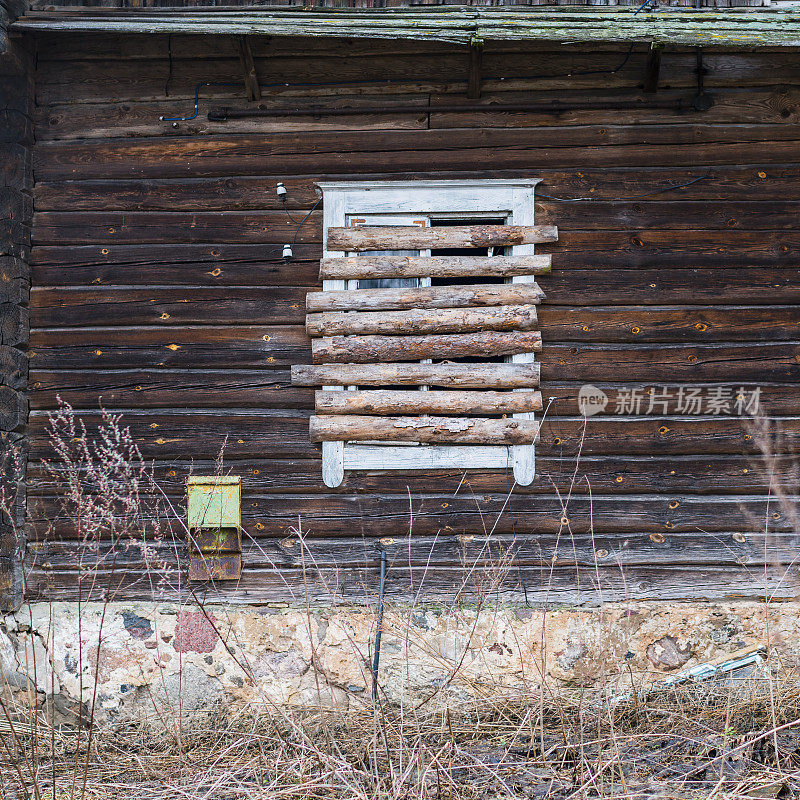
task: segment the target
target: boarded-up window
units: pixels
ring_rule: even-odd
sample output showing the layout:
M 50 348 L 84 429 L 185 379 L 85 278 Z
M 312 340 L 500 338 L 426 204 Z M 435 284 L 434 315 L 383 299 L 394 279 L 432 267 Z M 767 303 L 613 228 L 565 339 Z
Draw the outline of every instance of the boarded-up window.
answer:
M 307 295 L 307 330 L 312 339 L 314 366 L 297 366 L 291 371 L 296 385 L 320 385 L 310 426 L 312 440 L 322 442 L 324 482 L 337 487 L 346 470 L 419 469 L 513 469 L 516 482 L 529 485 L 535 473 L 534 444 L 538 429 L 534 412 L 542 408 L 536 353 L 542 348 L 536 309 L 543 296 L 534 276 L 549 270 L 549 257 L 534 255 L 534 244 L 556 239 L 555 228 L 534 225 L 534 190 L 537 180 L 392 183 L 323 183 L 325 252 L 321 264 L 322 291 Z

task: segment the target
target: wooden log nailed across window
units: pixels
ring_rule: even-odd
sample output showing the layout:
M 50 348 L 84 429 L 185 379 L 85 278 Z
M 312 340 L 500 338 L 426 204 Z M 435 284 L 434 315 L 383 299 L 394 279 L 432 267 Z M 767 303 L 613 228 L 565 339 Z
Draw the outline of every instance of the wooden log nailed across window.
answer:
M 518 283 L 514 284 L 485 284 L 466 286 L 450 286 L 345 290 L 311 292 L 306 295 L 306 308 L 309 313 L 332 311 L 367 311 L 435 308 L 456 308 L 474 306 L 536 305 L 545 295 L 536 283 Z
M 398 311 L 360 312 L 332 312 L 306 315 L 306 332 L 313 337 L 340 335 L 388 334 L 427 334 L 486 331 L 532 330 L 538 326 L 537 310 L 535 305 L 516 305 L 512 306 L 495 306 L 487 308 L 460 308 L 428 309 L 420 308 Z
M 488 391 L 406 390 L 363 390 L 359 391 L 315 391 L 315 407 L 317 414 L 350 415 L 397 415 L 438 414 L 446 415 L 461 414 L 508 414 L 538 411 L 542 409 L 542 397 L 540 391 L 528 390 L 509 392 Z
M 477 277 L 481 276 L 510 277 L 522 275 L 541 275 L 551 272 L 551 255 L 515 256 L 436 256 L 432 257 L 412 256 L 392 256 L 386 255 L 337 258 L 323 258 L 320 263 L 320 280 L 332 280 L 431 277 L 444 278 Z
M 472 225 L 468 226 L 438 227 L 333 227 L 328 230 L 327 249 L 333 251 L 355 251 L 411 249 L 432 249 L 441 248 L 509 246 L 553 242 L 558 240 L 557 228 L 553 226 Z
M 486 332 L 416 336 L 336 336 L 312 340 L 312 355 L 314 363 L 369 363 L 393 361 L 454 358 L 465 357 L 493 357 L 541 351 L 542 341 L 540 331 L 514 331 L 510 332 Z
M 510 445 L 534 443 L 538 434 L 539 426 L 536 421 L 519 419 L 483 419 L 463 417 L 438 417 L 420 416 L 398 417 L 350 416 L 311 416 L 310 421 L 310 434 L 312 442 L 337 441 L 407 441 L 431 444 L 487 444 Z
M 419 386 L 426 385 L 462 389 L 525 389 L 538 387 L 540 378 L 540 365 L 536 363 L 511 364 L 507 363 L 437 364 L 392 363 L 368 364 L 344 363 L 318 366 L 306 365 L 292 365 L 291 370 L 292 384 L 296 386 L 315 386 L 330 385 L 335 386 L 364 385 L 368 386 L 399 385 Z

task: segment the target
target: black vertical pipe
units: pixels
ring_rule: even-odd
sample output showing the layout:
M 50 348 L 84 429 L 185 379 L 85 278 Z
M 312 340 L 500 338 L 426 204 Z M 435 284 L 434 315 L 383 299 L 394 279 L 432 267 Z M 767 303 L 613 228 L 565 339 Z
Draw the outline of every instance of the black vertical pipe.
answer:
M 377 618 L 377 629 L 375 638 L 372 671 L 373 675 L 373 681 L 372 692 L 373 700 L 377 700 L 378 694 L 378 674 L 382 632 L 382 625 L 384 609 L 384 601 L 386 570 L 386 551 L 381 545 L 380 558 L 380 573 L 379 594 Z

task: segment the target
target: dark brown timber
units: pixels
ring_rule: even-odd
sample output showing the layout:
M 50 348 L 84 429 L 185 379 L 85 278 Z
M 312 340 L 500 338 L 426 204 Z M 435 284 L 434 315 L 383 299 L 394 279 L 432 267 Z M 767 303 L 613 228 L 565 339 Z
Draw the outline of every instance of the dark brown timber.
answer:
M 0 419 L 16 428 L 28 413 L 20 388 L 29 375 L 28 592 L 46 602 L 87 595 L 85 544 L 59 503 L 65 488 L 41 463 L 53 460 L 46 415 L 66 399 L 94 437 L 102 407 L 120 414 L 176 509 L 184 503 L 188 474 L 214 474 L 223 444 L 225 472 L 242 476 L 243 522 L 256 541 L 244 546 L 241 581 L 209 588 L 207 598 L 242 603 L 338 600 L 373 602 L 379 579 L 375 545 L 379 538 L 395 540 L 386 597 L 410 600 L 463 597 L 466 563 L 481 577 L 504 551 L 513 559 L 498 591 L 503 598 L 551 603 L 793 596 L 782 561 L 796 555 L 792 524 L 768 498 L 773 475 L 791 475 L 800 441 L 800 93 L 800 64 L 795 51 L 711 49 L 703 57 L 712 108 L 697 112 L 694 48 L 669 48 L 655 83 L 658 50 L 637 47 L 484 42 L 480 100 L 467 100 L 467 47 L 419 41 L 348 41 L 324 39 L 250 38 L 253 71 L 244 67 L 232 37 L 48 34 L 31 43 L 36 75 L 8 95 L 0 171 L 9 193 L 3 231 L 14 249 L 0 261 Z M 373 254 L 325 259 L 321 206 L 298 228 L 324 181 L 536 180 L 536 226 L 559 226 L 559 241 L 536 242 L 536 256 L 494 255 L 481 251 L 440 250 L 450 225 L 412 231 L 437 251 L 432 257 Z M 542 428 L 536 447 L 537 479 L 509 494 L 508 470 L 349 470 L 336 490 L 323 486 L 320 446 L 309 440 L 309 416 L 413 417 L 518 414 L 530 397 Z M 311 314 L 396 317 L 415 310 L 498 313 L 499 307 L 535 305 L 544 344 L 535 364 L 399 362 L 311 366 L 311 342 L 304 328 L 308 293 Z M 120 599 L 151 599 L 150 559 L 130 548 L 113 571 L 113 548 L 103 539 L 96 586 Z M 333 295 L 332 307 L 314 308 L 325 280 L 432 278 L 430 290 L 379 289 L 394 305 L 359 305 L 372 289 Z M 774 471 L 764 467 L 748 410 L 736 401 L 758 391 L 762 410 L 781 431 Z M 173 579 L 182 563 L 171 545 L 158 546 L 166 596 L 182 593 Z M 607 396 L 605 411 L 585 419 L 578 399 L 585 383 Z M 253 72 L 271 85 L 256 103 L 246 99 L 242 76 Z M 196 86 L 209 81 L 234 84 L 202 87 L 198 117 L 173 125 L 158 118 L 191 115 Z M 547 297 L 525 285 L 495 283 L 519 275 L 536 275 Z M 700 390 L 700 408 L 678 410 L 679 395 Z M 299 523 L 307 536 L 303 547 L 287 545 Z M 295 239 L 293 262 L 282 259 L 282 245 Z M 226 108 L 225 119 L 208 119 L 208 108 Z M 346 236 L 374 236 L 374 229 L 347 229 Z M 279 180 L 288 188 L 285 202 L 274 191 Z M 397 242 L 393 228 L 380 244 Z

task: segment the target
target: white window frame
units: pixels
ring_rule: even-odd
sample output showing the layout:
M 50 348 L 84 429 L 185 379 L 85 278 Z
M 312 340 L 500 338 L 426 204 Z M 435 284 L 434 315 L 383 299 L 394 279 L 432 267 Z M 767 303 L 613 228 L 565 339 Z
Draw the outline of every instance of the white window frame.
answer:
M 534 226 L 534 190 L 540 179 L 506 179 L 471 180 L 441 180 L 350 182 L 322 182 L 317 184 L 323 195 L 323 241 L 327 243 L 328 229 L 334 227 L 346 227 L 351 216 L 385 214 L 410 214 L 456 217 L 461 215 L 504 218 L 509 225 Z M 535 445 L 417 445 L 409 447 L 406 443 L 378 443 L 322 442 L 323 479 L 326 486 L 335 487 L 341 485 L 345 470 L 498 469 L 513 469 L 515 483 L 529 486 L 535 475 Z M 346 280 L 324 280 L 323 291 L 348 289 Z M 517 256 L 534 254 L 534 245 L 513 245 L 511 254 Z M 510 356 L 511 363 L 530 363 L 536 361 L 533 352 Z M 536 279 L 532 274 L 510 278 L 511 283 L 532 283 Z M 324 258 L 346 257 L 349 253 L 323 250 Z M 515 418 L 534 419 L 533 412 L 513 414 Z M 324 386 L 325 390 L 342 390 L 342 386 Z

